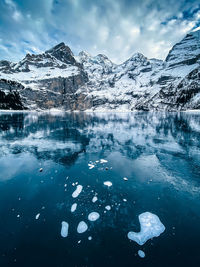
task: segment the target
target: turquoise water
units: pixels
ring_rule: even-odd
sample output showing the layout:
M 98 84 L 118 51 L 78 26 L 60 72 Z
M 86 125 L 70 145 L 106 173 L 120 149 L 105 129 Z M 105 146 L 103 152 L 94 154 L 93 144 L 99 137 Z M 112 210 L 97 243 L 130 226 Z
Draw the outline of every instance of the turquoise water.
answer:
M 101 113 L 97 114 L 87 113 L 60 114 L 30 113 L 0 113 L 0 266 L 108 266 L 169 266 L 200 266 L 199 242 L 200 238 L 200 114 L 196 113 L 187 114 L 138 112 L 139 113 Z M 165 227 L 165 231 L 160 236 L 148 241 L 141 246 L 127 238 L 128 231 L 140 232 L 140 227 L 138 215 L 147 211 L 157 215 Z M 61 221 L 66 221 L 69 225 L 69 232 L 66 238 L 61 237 Z M 80 221 L 86 221 L 89 230 L 81 234 L 77 233 L 77 226 Z M 88 220 L 88 214 L 93 211 L 98 212 L 101 217 L 93 222 Z M 77 198 L 73 198 L 72 194 L 76 188 L 77 183 L 83 186 L 83 190 Z M 145 258 L 139 258 L 138 250 L 145 251 Z M 75 212 L 71 212 L 72 203 L 77 203 L 77 208 Z M 110 181 L 112 186 L 103 185 L 105 181 Z M 91 199 L 96 195 L 98 199 L 94 204 Z M 111 210 L 104 209 L 107 205 L 111 206 Z M 97 162 L 101 159 L 107 160 L 103 163 Z M 88 164 L 93 164 L 94 168 L 90 169 Z M 123 177 L 129 178 L 126 182 Z M 38 213 L 40 218 L 35 219 Z M 92 236 L 92 240 L 87 239 Z

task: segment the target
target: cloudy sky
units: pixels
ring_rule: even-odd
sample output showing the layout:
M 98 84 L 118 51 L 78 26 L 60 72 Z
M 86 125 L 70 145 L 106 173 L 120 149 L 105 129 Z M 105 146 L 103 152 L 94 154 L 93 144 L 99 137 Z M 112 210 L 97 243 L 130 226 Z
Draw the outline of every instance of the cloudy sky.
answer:
M 171 47 L 191 30 L 200 26 L 200 6 L 199 1 L 177 0 L 70 0 L 0 0 L 0 59 L 7 59 L 13 61 L 17 61 L 24 57 L 25 53 L 38 53 L 46 50 L 63 41 L 69 46 L 76 55 L 83 49 L 93 55 L 100 53 L 107 55 L 110 59 L 116 63 L 121 63 L 127 59 L 136 52 L 140 52 L 150 58 L 154 57 L 164 59 Z

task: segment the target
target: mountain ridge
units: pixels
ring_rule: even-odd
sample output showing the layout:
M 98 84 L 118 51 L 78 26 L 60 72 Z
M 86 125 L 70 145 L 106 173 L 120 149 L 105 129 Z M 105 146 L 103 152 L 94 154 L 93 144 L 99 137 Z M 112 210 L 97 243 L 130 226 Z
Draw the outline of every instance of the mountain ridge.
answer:
M 129 59 L 118 65 L 113 63 L 106 55 L 100 54 L 93 56 L 85 51 L 81 51 L 78 56 L 74 56 L 70 48 L 63 42 L 40 54 L 27 54 L 22 60 L 17 63 L 13 63 L 5 60 L 0 60 L 0 91 L 6 94 L 11 94 L 17 92 L 20 98 L 22 109 L 40 109 L 61 108 L 65 110 L 89 110 L 93 111 L 116 110 L 171 110 L 200 109 L 200 31 L 195 31 L 188 34 L 179 42 L 173 46 L 168 55 L 164 61 L 157 59 L 149 59 L 140 53 L 134 53 Z M 1 106 L 6 107 L 5 103 Z

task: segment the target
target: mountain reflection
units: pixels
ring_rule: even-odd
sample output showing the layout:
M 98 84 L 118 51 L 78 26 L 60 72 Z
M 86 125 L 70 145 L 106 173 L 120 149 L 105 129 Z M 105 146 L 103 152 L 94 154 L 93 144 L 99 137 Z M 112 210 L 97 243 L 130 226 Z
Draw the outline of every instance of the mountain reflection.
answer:
M 199 173 L 200 163 L 200 115 L 193 113 L 161 113 L 139 112 L 137 113 L 69 113 L 61 114 L 39 113 L 0 113 L 0 156 L 10 153 L 13 154 L 27 152 L 31 153 L 38 159 L 52 160 L 67 166 L 74 164 L 78 158 L 80 154 L 89 152 L 94 153 L 101 151 L 104 153 L 108 152 L 119 152 L 127 157 L 131 159 L 137 159 L 142 154 L 155 154 L 159 157 L 162 157 L 162 153 L 187 157 L 194 161 L 196 165 L 196 169 Z

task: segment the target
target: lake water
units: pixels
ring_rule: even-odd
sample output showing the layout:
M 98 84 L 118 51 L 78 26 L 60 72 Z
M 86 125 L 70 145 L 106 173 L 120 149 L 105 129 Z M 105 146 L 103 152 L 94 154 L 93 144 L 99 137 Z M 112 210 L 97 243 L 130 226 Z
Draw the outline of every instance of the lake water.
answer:
M 97 114 L 87 113 L 60 114 L 30 113 L 0 113 L 0 267 L 17 266 L 21 267 L 44 266 L 53 267 L 70 266 L 121 266 L 142 266 L 155 267 L 200 266 L 200 113 L 163 113 L 139 112 L 137 113 L 101 113 Z M 129 231 L 140 232 L 140 226 L 138 216 L 144 212 L 150 212 L 157 215 L 165 227 L 165 231 L 159 236 L 147 241 L 144 245 L 139 245 L 135 242 L 128 239 L 127 235 Z M 69 224 L 68 237 L 61 237 L 61 224 L 64 220 Z M 89 228 L 83 233 L 77 233 L 77 227 L 80 221 L 84 221 Z M 96 221 L 88 221 L 88 214 L 92 212 L 98 212 L 100 216 Z M 72 194 L 79 184 L 84 188 L 77 198 L 73 198 Z M 71 205 L 77 202 L 77 209 L 71 213 Z M 145 258 L 141 258 L 138 254 L 139 249 L 145 253 Z M 110 187 L 103 183 L 107 181 L 113 183 Z M 97 196 L 97 202 L 92 202 L 93 196 Z

